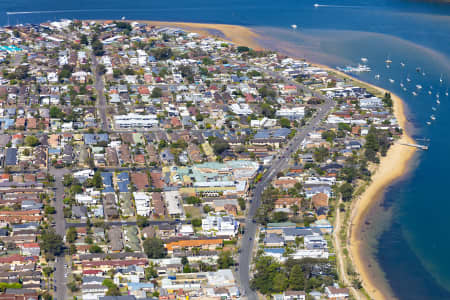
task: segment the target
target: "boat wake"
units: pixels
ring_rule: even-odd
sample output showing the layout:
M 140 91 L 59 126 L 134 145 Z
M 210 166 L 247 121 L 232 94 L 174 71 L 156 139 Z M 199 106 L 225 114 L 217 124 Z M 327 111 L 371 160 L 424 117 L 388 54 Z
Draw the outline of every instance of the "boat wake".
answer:
M 343 5 L 332 5 L 320 4 L 316 3 L 315 2 L 314 7 L 322 7 L 339 8 L 366 8 L 363 6 L 359 6 Z

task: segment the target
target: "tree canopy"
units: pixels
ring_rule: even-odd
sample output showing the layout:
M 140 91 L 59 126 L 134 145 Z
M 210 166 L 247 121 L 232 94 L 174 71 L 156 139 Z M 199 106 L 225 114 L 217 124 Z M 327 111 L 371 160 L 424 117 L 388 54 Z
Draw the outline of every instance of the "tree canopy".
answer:
M 41 236 L 40 247 L 46 257 L 50 259 L 63 253 L 64 245 L 62 237 L 56 233 L 53 229 L 46 229 L 42 232 Z
M 166 256 L 166 250 L 164 246 L 164 244 L 162 240 L 156 237 L 151 237 L 153 238 L 148 238 L 143 242 L 144 251 L 149 258 L 153 258 L 154 259 L 158 258 L 162 258 Z

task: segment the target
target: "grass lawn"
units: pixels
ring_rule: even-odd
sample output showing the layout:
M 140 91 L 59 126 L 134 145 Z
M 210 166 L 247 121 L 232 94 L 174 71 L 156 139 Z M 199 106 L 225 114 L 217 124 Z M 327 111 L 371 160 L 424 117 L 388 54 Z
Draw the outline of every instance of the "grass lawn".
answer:
M 184 208 L 186 215 L 190 215 L 192 219 L 193 218 L 201 218 L 202 214 L 202 212 L 201 207 L 189 206 L 184 206 Z

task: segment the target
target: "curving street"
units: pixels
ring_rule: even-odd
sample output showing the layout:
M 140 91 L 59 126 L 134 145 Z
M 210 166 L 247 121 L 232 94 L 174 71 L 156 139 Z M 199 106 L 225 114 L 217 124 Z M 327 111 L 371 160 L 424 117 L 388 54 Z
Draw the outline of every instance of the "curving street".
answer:
M 328 114 L 334 106 L 334 101 L 318 93 L 313 93 L 313 95 L 325 101 L 318 107 L 317 111 L 311 120 L 304 126 L 298 130 L 295 136 L 281 152 L 279 156 L 273 161 L 271 166 L 266 172 L 253 190 L 253 198 L 248 211 L 248 216 L 245 225 L 245 231 L 241 242 L 239 260 L 239 267 L 238 274 L 242 292 L 250 300 L 258 299 L 257 293 L 250 288 L 250 268 L 255 238 L 258 225 L 252 221 L 260 205 L 262 194 L 265 188 L 274 178 L 280 172 L 287 168 L 292 154 L 296 152 L 302 142 L 306 137 L 309 132 L 313 131 Z M 292 81 L 283 78 L 291 84 L 295 84 L 300 89 L 311 92 L 305 87 Z M 281 77 L 279 74 L 274 73 L 270 74 L 275 77 Z

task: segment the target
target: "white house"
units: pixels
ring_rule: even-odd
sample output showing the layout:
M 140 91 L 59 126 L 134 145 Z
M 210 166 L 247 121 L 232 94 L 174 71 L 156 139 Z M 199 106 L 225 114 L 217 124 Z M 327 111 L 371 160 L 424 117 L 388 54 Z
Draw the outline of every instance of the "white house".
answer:
M 141 115 L 133 113 L 130 113 L 126 115 L 114 115 L 115 128 L 118 129 L 143 128 L 151 128 L 158 125 L 159 122 L 156 115 L 152 114 Z
M 218 214 L 210 214 L 205 217 L 202 221 L 202 228 L 203 232 L 211 235 L 226 236 L 235 236 L 238 231 L 238 223 L 233 216 L 225 214 L 221 214 L 217 213 Z
M 287 118 L 291 120 L 296 120 L 301 119 L 304 117 L 305 113 L 305 109 L 303 106 L 300 106 L 296 107 L 288 108 L 284 107 L 276 111 L 276 116 L 279 117 L 283 117 Z
M 134 192 L 133 195 L 135 201 L 136 209 L 136 214 L 142 216 L 149 216 L 151 211 L 150 198 L 148 194 L 144 192 Z

